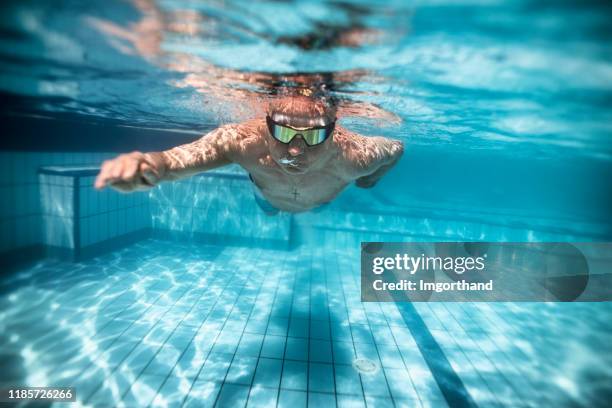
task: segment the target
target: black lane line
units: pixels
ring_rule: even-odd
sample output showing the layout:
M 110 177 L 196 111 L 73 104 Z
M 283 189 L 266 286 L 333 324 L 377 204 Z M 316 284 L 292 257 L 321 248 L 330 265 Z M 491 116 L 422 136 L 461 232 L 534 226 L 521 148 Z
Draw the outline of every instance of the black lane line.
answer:
M 462 381 L 452 367 L 441 348 L 429 330 L 421 317 L 412 303 L 406 302 L 404 297 L 402 302 L 397 302 L 396 304 L 407 326 L 416 342 L 418 347 L 448 404 L 452 408 L 468 408 L 477 407 L 477 405 L 467 391 Z

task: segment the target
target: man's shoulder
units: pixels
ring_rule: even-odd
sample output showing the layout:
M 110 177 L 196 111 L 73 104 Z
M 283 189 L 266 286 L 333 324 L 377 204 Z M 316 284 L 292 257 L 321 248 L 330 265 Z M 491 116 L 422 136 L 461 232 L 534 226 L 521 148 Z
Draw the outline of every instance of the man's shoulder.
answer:
M 349 162 L 356 160 L 365 153 L 365 148 L 368 143 L 368 137 L 352 132 L 344 128 L 340 128 L 334 135 L 334 141 L 337 147 L 339 153 L 343 159 Z
M 367 155 L 366 148 L 367 141 L 365 136 L 360 135 L 343 128 L 337 130 L 334 136 L 334 142 L 336 145 L 338 152 L 338 159 L 337 164 L 349 178 L 355 177 L 366 164 L 366 159 Z
M 216 131 L 218 133 L 218 137 L 224 139 L 225 142 L 235 142 L 248 140 L 253 141 L 263 140 L 262 128 L 266 124 L 261 120 L 256 119 L 240 123 L 231 123 L 220 126 Z
M 335 139 L 338 150 L 339 163 L 348 174 L 353 177 L 358 177 L 365 174 L 369 174 L 373 169 L 379 167 L 382 162 L 389 156 L 388 152 L 395 148 L 395 143 L 401 145 L 397 148 L 403 148 L 401 142 L 377 136 L 363 136 L 342 128 Z
M 252 155 L 265 146 L 264 136 L 262 132 L 262 126 L 266 126 L 262 120 L 253 120 L 237 124 L 228 124 L 221 126 L 217 129 L 217 143 L 228 153 L 234 156 L 241 156 L 245 154 Z

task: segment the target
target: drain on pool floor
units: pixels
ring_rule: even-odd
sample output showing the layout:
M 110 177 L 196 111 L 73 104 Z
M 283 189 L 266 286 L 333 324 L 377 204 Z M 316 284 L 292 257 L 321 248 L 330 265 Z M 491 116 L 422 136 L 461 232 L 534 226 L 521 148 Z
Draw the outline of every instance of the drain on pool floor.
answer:
M 358 358 L 353 361 L 353 367 L 359 372 L 364 374 L 368 374 L 375 373 L 378 369 L 378 368 L 377 364 L 373 361 L 368 359 L 362 358 Z

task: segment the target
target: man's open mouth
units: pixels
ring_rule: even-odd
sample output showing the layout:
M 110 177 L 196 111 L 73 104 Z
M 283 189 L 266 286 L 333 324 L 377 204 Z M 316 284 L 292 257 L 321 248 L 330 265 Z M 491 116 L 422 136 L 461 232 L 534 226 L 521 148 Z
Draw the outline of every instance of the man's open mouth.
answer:
M 279 160 L 281 164 L 293 167 L 299 167 L 300 163 L 295 159 L 285 158 L 283 158 Z

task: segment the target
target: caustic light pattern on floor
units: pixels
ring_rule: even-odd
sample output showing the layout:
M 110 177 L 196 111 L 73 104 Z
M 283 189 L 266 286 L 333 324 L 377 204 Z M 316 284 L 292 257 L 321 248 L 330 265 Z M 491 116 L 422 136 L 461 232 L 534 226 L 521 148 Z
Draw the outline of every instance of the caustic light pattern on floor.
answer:
M 210 246 L 149 240 L 94 260 L 75 264 L 45 261 L 3 278 L 0 299 L 0 380 L 3 385 L 75 386 L 79 406 L 266 406 L 401 406 L 418 407 L 455 405 L 508 406 L 600 405 L 610 398 L 611 332 L 609 321 L 612 310 L 607 304 L 413 304 L 409 310 L 390 303 L 360 303 L 359 245 L 350 235 L 335 233 L 321 249 L 305 246 L 290 251 L 255 248 Z M 460 384 L 465 394 L 457 400 L 450 399 L 448 385 Z M 447 382 L 440 363 L 445 363 L 459 382 Z M 424 330 L 436 345 L 423 344 Z

